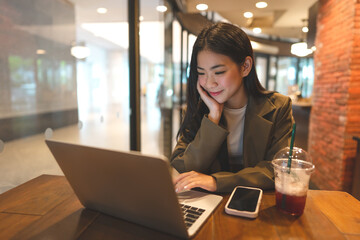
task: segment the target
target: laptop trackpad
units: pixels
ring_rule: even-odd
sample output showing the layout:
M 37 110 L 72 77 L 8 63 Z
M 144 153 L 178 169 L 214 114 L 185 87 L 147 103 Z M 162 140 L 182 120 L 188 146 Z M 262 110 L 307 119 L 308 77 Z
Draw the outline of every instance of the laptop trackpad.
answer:
M 213 194 L 206 193 L 193 190 L 189 190 L 191 191 L 186 191 L 178 193 L 177 195 L 179 202 L 179 203 L 193 205 L 197 205 L 202 208 L 206 207 L 215 208 L 221 200 L 222 198 L 223 197 Z

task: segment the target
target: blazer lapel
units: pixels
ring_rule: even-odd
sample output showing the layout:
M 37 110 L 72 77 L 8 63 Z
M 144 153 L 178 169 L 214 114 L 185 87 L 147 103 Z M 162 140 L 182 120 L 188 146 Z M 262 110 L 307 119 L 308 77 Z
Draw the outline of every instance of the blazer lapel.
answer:
M 266 97 L 255 99 L 249 96 L 247 110 L 245 119 L 244 134 L 244 149 L 243 151 L 244 167 L 251 167 L 255 166 L 258 161 L 264 160 L 265 153 L 269 139 L 269 135 L 273 126 L 273 122 L 266 119 L 263 117 L 277 109 Z

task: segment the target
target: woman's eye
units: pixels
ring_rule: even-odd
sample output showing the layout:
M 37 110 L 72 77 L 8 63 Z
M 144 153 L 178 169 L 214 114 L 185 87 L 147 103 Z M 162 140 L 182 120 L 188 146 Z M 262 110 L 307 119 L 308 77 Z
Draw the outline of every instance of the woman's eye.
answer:
M 225 71 L 221 71 L 219 72 L 215 72 L 216 75 L 219 75 L 225 73 Z
M 204 75 L 204 73 L 198 72 L 198 75 Z

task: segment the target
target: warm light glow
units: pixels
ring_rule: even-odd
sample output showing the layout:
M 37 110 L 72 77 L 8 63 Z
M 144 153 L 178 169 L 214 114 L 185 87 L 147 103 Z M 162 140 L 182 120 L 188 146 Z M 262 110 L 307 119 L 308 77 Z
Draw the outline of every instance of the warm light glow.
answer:
M 244 15 L 245 18 L 252 18 L 253 17 L 253 13 L 251 12 L 245 12 Z
M 71 48 L 71 55 L 78 59 L 84 59 L 90 56 L 90 49 L 88 47 L 84 46 L 75 46 Z
M 265 44 L 256 42 L 254 41 L 250 41 L 252 46 L 253 50 L 256 50 L 260 52 L 272 54 L 278 54 L 279 50 L 279 48 L 275 46 Z
M 159 51 L 159 49 L 163 51 L 163 48 L 160 47 L 164 45 L 164 30 L 163 32 L 164 27 L 163 22 L 153 21 L 141 21 L 140 23 L 141 35 L 143 40 L 140 41 L 141 56 L 154 63 L 160 63 L 164 61 L 163 59 L 164 53 Z M 101 22 L 99 23 L 85 23 L 81 24 L 81 28 L 96 36 L 105 40 L 119 47 L 124 49 L 128 49 L 129 45 L 128 28 L 128 22 Z M 118 31 L 114 31 L 115 28 Z
M 251 45 L 254 50 L 256 49 L 257 51 L 260 47 L 259 43 L 252 41 L 251 40 Z
M 253 32 L 257 34 L 261 33 L 262 32 L 261 28 L 253 28 Z
M 256 5 L 257 8 L 265 8 L 269 5 L 267 3 L 262 1 L 263 2 L 257 2 Z
M 166 95 L 169 97 L 173 95 L 173 90 L 172 89 L 168 89 L 166 92 Z
M 97 11 L 99 14 L 103 14 L 107 13 L 108 10 L 105 8 L 98 8 Z
M 36 52 L 36 54 L 41 55 L 47 54 L 46 53 L 46 51 L 42 49 L 38 49 Z
M 291 53 L 297 56 L 302 57 L 306 56 L 312 53 L 312 50 L 307 48 L 307 43 L 305 42 L 300 42 L 291 45 Z
M 156 7 L 156 10 L 160 12 L 166 12 L 167 11 L 167 7 L 164 5 L 160 5 Z
M 312 46 L 311 49 L 314 53 L 316 50 L 316 46 Z
M 198 9 L 200 11 L 204 11 L 208 9 L 208 5 L 206 4 L 198 4 L 197 6 L 196 4 L 196 9 Z
M 302 30 L 302 32 L 307 33 L 309 31 L 308 27 L 303 27 Z
M 139 21 L 143 21 L 144 19 L 143 15 L 142 17 L 141 15 L 139 18 Z
M 128 31 L 128 25 L 126 22 L 120 23 L 116 22 L 112 22 L 110 23 L 85 23 L 81 24 L 81 28 L 93 34 L 98 37 L 102 38 L 123 48 L 127 49 L 128 47 L 128 35 L 123 34 Z M 115 32 L 114 29 L 118 29 Z

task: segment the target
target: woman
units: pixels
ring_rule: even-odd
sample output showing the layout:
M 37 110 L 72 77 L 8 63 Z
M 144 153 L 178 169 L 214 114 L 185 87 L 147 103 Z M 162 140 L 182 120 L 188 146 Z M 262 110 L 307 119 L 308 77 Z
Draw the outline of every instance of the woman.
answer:
M 171 157 L 171 164 L 180 174 L 174 181 L 176 191 L 198 187 L 214 192 L 231 192 L 236 185 L 258 187 L 265 189 L 274 189 L 273 172 L 270 162 L 277 151 L 289 145 L 293 121 L 290 98 L 277 93 L 265 91 L 257 77 L 251 44 L 246 34 L 239 28 L 234 25 L 226 23 L 219 23 L 203 29 L 194 44 L 190 66 L 190 73 L 187 88 L 187 109 L 181 126 L 178 133 L 178 142 Z

